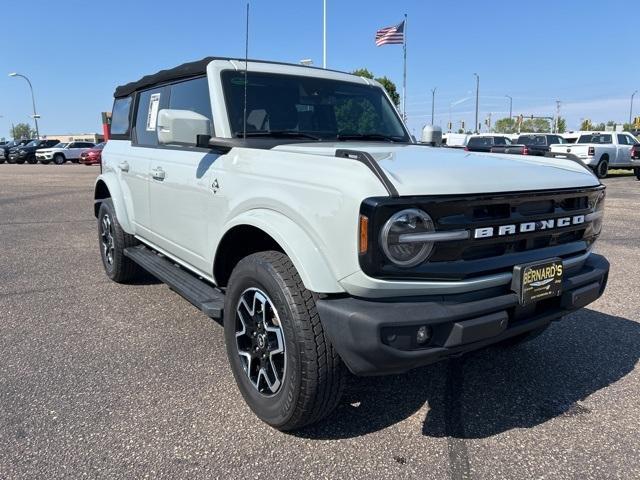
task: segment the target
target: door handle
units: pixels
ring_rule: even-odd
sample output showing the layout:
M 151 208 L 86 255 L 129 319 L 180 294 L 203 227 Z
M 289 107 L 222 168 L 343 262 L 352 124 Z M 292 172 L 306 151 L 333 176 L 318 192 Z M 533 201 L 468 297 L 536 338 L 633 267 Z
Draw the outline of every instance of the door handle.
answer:
M 156 180 L 164 180 L 165 178 L 165 172 L 161 167 L 157 167 L 151 171 L 152 174 L 152 178 Z
M 129 166 L 128 162 L 124 161 L 118 164 L 118 168 L 122 171 L 124 172 L 128 172 L 129 170 Z

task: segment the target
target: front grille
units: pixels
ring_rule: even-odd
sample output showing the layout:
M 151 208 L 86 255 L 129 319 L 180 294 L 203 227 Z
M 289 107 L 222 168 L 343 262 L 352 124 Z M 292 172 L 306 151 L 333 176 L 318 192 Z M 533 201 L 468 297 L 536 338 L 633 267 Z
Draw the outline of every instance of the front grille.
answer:
M 384 198 L 369 199 L 363 203 L 362 211 L 370 218 L 371 235 L 375 235 L 390 216 L 400 208 L 420 208 L 432 217 L 437 231 L 466 230 L 471 232 L 470 239 L 437 243 L 428 261 L 411 269 L 403 269 L 388 262 L 380 248 L 374 248 L 367 258 L 361 258 L 361 265 L 365 273 L 380 278 L 432 279 L 455 280 L 511 270 L 515 265 L 553 257 L 566 257 L 585 252 L 596 238 L 590 234 L 588 222 L 551 229 L 539 230 L 540 221 L 591 214 L 604 186 L 579 189 L 471 196 L 463 196 Z M 537 224 L 536 231 L 484 238 L 474 238 L 473 232 L 478 228 L 492 227 L 496 230 L 501 226 L 519 224 L 533 222 Z

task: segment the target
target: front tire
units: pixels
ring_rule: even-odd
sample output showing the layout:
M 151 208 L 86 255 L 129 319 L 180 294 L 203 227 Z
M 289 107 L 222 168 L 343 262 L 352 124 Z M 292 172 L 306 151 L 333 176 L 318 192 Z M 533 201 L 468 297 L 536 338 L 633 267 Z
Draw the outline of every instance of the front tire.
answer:
M 50 162 L 50 160 L 40 160 L 40 163 L 44 165 L 48 165 Z
M 607 177 L 609 165 L 608 160 L 603 158 L 598 163 L 594 170 L 594 172 L 599 179 L 603 179 Z
M 634 169 L 634 173 L 637 179 L 640 180 L 640 167 L 635 167 Z
M 65 163 L 66 162 L 66 158 L 61 154 L 55 154 L 53 158 L 53 162 L 57 165 L 61 165 Z
M 232 371 L 240 391 L 248 405 L 261 420 L 280 430 L 293 430 L 318 421 L 335 409 L 341 397 L 346 376 L 346 369 L 323 329 L 315 304 L 317 295 L 306 289 L 290 259 L 281 252 L 268 251 L 253 254 L 240 261 L 233 271 L 226 291 L 224 327 L 227 352 Z
M 36 159 L 35 155 L 27 158 L 26 160 L 28 164 L 35 164 L 37 163 L 37 159 Z
M 102 261 L 104 266 L 105 272 L 110 279 L 118 283 L 126 283 L 136 278 L 140 272 L 140 267 L 130 259 L 124 255 L 124 249 L 135 246 L 139 243 L 134 236 L 124 232 L 117 219 L 111 198 L 107 198 L 101 202 L 98 217 L 98 237 Z

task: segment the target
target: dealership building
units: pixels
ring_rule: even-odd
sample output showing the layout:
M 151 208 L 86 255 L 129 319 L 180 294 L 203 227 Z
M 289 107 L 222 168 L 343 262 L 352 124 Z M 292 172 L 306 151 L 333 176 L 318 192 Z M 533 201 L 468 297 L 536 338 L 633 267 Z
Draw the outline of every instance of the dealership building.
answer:
M 79 141 L 86 142 L 99 143 L 103 141 L 105 137 L 101 134 L 95 133 L 69 133 L 67 134 L 49 134 L 41 136 L 44 139 L 50 139 L 57 140 L 61 142 L 70 142 Z

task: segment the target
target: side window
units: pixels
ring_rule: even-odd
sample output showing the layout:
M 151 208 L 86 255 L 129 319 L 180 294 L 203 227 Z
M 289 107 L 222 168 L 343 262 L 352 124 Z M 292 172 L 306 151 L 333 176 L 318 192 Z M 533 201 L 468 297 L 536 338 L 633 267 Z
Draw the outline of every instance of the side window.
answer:
M 77 143 L 75 142 L 73 142 L 68 145 L 69 150 L 70 149 L 77 148 Z
M 130 114 L 132 99 L 131 97 L 125 97 L 123 98 L 117 98 L 114 102 L 112 110 L 111 133 L 114 138 L 128 138 L 130 131 Z
M 635 138 L 631 137 L 628 135 L 626 135 L 627 139 L 627 143 L 630 145 L 634 145 L 639 143 Z
M 628 143 L 627 137 L 626 135 L 618 134 L 617 137 L 618 143 L 621 145 L 627 145 Z
M 503 137 L 494 137 L 494 144 L 497 145 L 506 145 L 506 139 Z
M 168 87 L 159 87 L 138 93 L 137 110 L 135 124 L 135 143 L 139 145 L 150 146 L 157 146 L 158 144 L 156 128 L 158 113 L 162 108 L 166 108 L 168 101 Z
M 213 122 L 208 82 L 206 77 L 200 77 L 171 85 L 171 90 L 168 108 L 172 109 L 187 110 L 195 112 L 207 117 Z

